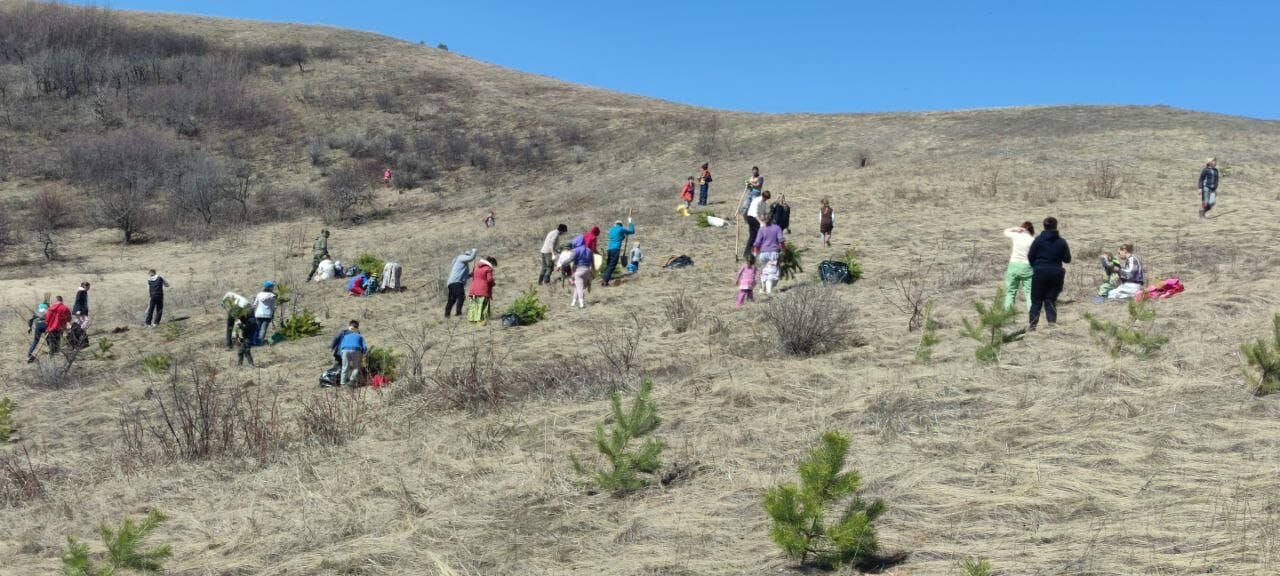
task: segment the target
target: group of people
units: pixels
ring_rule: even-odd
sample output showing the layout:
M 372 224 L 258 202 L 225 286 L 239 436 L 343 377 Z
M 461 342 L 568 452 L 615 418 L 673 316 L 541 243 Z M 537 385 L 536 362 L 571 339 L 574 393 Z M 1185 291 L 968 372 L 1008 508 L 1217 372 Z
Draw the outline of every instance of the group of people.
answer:
M 42 301 L 36 307 L 28 321 L 27 333 L 33 336 L 27 352 L 28 364 L 36 361 L 36 351 L 43 339 L 49 354 L 61 353 L 64 344 L 78 349 L 88 347 L 88 329 L 90 325 L 90 298 L 91 282 L 83 281 L 78 287 L 72 306 L 68 309 L 61 294 L 56 296 L 51 301 Z M 147 327 L 159 326 L 163 312 L 164 288 L 168 286 L 167 281 L 154 270 L 150 270 L 148 280 L 149 303 L 144 322 Z
M 242 365 L 246 362 L 252 367 L 254 363 L 251 348 L 269 343 L 269 333 L 271 325 L 275 322 L 277 308 L 279 300 L 276 284 L 272 281 L 265 281 L 260 291 L 251 299 L 234 292 L 227 292 L 221 300 L 221 306 L 226 313 L 225 347 L 233 350 L 233 334 L 239 336 L 238 363 Z
M 597 267 L 601 267 L 602 286 L 610 286 L 620 264 L 631 274 L 638 272 L 643 256 L 639 243 L 633 244 L 624 262 L 622 252 L 630 237 L 636 233 L 634 221 L 628 216 L 625 226 L 622 220 L 617 220 L 607 233 L 606 249 L 602 255 L 597 245 L 601 232 L 599 226 L 593 226 L 572 238 L 567 245 L 562 241 L 569 228 L 562 223 L 547 233 L 541 246 L 539 255 L 541 264 L 538 285 L 553 283 L 553 274 L 559 270 L 563 278 L 567 278 L 574 288 L 569 307 L 585 308 L 585 296 L 590 287 Z
M 445 311 L 445 319 L 449 318 L 451 314 L 462 317 L 464 302 L 468 302 L 467 318 L 470 322 L 479 323 L 486 322 L 490 314 L 493 292 L 496 282 L 494 271 L 497 266 L 497 259 L 491 256 L 481 257 L 472 270 L 471 262 L 476 260 L 477 250 L 473 248 L 453 258 L 446 282 L 447 296 Z

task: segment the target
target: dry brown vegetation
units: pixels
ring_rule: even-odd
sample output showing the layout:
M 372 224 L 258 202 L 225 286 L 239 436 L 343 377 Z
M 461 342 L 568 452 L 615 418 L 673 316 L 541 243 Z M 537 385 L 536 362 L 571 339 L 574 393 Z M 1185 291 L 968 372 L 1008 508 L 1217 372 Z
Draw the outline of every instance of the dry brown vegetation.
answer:
M 5 356 L 0 396 L 14 399 L 17 443 L 0 448 L 0 574 L 51 573 L 69 537 L 93 539 L 92 527 L 159 508 L 171 518 L 152 538 L 173 545 L 172 574 L 800 574 L 769 540 L 761 497 L 767 488 L 794 478 L 796 461 L 828 429 L 852 435 L 849 463 L 863 475 L 862 493 L 889 505 L 876 527 L 882 551 L 907 556 L 895 573 L 951 574 L 971 555 L 1008 574 L 1269 574 L 1278 568 L 1280 396 L 1255 396 L 1242 374 L 1239 344 L 1267 334 L 1275 310 L 1280 124 L 1152 107 L 1062 107 L 906 114 L 772 116 L 710 111 L 559 83 L 477 62 L 453 53 L 367 34 L 326 28 L 95 11 L 87 24 L 73 9 L 0 3 L 0 200 L 13 241 L 0 256 Z M 783 354 L 764 312 L 817 281 L 807 276 L 783 283 L 774 295 L 735 310 L 733 230 L 704 228 L 674 212 L 682 179 L 705 159 L 713 165 L 712 210 L 730 215 L 752 164 L 793 205 L 791 243 L 807 249 L 808 270 L 857 244 L 864 279 L 826 293 L 848 308 L 857 337 L 807 359 Z M 537 279 L 537 245 L 555 224 L 606 226 L 630 209 L 647 257 L 640 274 L 589 294 L 586 311 L 570 310 L 564 287 L 542 288 L 549 315 L 536 325 L 507 329 L 443 321 L 441 276 L 456 253 L 472 247 L 499 259 L 496 311 Z M 987 300 L 1002 277 L 1007 248 L 1001 229 L 1055 214 L 1076 254 L 1057 326 L 1002 347 L 999 365 L 979 365 L 959 328 L 974 299 Z M 592 451 L 592 430 L 606 418 L 610 391 L 630 392 L 646 374 L 653 381 L 665 462 L 681 462 L 688 475 L 620 498 L 583 491 L 568 456 Z M 1098 253 L 1134 241 L 1150 277 L 1179 275 L 1189 291 L 1158 306 L 1155 330 L 1171 338 L 1152 358 L 1111 358 L 1091 341 L 1083 312 L 1122 322 L 1122 307 L 1093 307 Z M 222 347 L 224 291 L 252 293 L 264 278 L 286 283 L 325 326 L 325 335 L 255 350 L 258 369 L 241 369 Z M 70 296 L 84 279 L 93 282 L 91 340 L 110 339 L 113 357 L 22 363 L 29 310 L 47 293 Z M 400 382 L 356 398 L 317 389 L 317 378 L 330 361 L 326 335 L 359 318 L 371 343 L 406 352 Z M 347 262 L 366 252 L 404 264 L 407 292 L 346 298 L 337 283 L 306 284 L 311 241 L 325 218 L 332 223 L 331 251 Z M 210 421 L 238 429 L 193 447 L 148 432 L 166 428 L 157 402 L 201 400 L 232 410 Z M 68 165 L 77 150 L 122 138 L 149 142 L 118 154 L 162 153 L 159 172 Z M 1210 154 L 1230 164 L 1214 219 L 1197 223 L 1194 178 Z M 148 267 L 170 279 L 165 313 L 179 329 L 141 329 Z M 216 369 L 216 381 L 197 395 L 194 380 L 208 374 L 146 375 L 140 359 L 158 353 Z M 129 246 L 101 202 L 142 191 L 143 227 Z M 926 301 L 940 338 L 927 365 L 912 362 Z M 827 196 L 839 214 L 832 248 L 819 246 L 816 213 Z M 394 168 L 395 186 L 346 178 L 363 163 Z M 369 194 L 335 215 L 331 197 L 344 181 Z M 91 72 L 54 81 L 31 70 L 70 62 Z M 693 267 L 663 271 L 658 264 L 679 253 L 694 257 Z M 696 323 L 679 326 L 693 307 L 667 308 L 682 293 L 696 301 Z M 83 26 L 128 33 L 64 35 Z M 499 226 L 486 230 L 479 220 L 492 207 Z

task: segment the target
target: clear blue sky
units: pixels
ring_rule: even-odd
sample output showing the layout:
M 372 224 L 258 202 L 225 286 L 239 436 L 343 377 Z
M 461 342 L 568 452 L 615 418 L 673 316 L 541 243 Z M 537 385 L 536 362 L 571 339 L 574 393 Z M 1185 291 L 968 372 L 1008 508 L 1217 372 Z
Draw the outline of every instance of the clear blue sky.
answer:
M 365 30 L 432 45 L 444 41 L 452 51 L 504 66 L 604 88 L 715 108 L 775 112 L 864 112 L 1064 104 L 1155 104 L 1280 120 L 1280 1 L 1087 0 L 953 1 L 699 1 L 657 0 L 623 2 L 450 0 L 446 1 L 326 0 L 115 0 L 106 5 L 119 8 L 320 24 Z

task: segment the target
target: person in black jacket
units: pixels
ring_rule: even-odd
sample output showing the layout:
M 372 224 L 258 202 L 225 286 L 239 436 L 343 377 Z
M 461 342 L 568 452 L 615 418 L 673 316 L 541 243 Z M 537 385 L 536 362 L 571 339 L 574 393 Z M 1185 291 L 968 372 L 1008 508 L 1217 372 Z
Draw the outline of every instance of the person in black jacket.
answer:
M 1033 271 L 1032 277 L 1030 314 L 1028 332 L 1035 331 L 1043 307 L 1049 324 L 1054 326 L 1057 321 L 1056 302 L 1063 288 L 1065 273 L 1063 265 L 1071 262 L 1070 248 L 1066 240 L 1059 236 L 1057 218 L 1049 217 L 1043 221 L 1043 231 L 1032 243 L 1028 253 L 1028 259 Z
M 164 289 L 169 286 L 166 280 L 157 273 L 155 269 L 149 271 L 148 287 L 149 291 L 149 303 L 144 323 L 144 326 L 155 327 L 160 324 L 164 305 Z
M 1207 212 L 1211 210 L 1216 203 L 1216 192 L 1219 182 L 1219 172 L 1217 168 L 1216 158 L 1211 157 L 1207 161 L 1206 166 L 1203 168 L 1198 181 L 1198 186 L 1201 196 L 1201 205 L 1199 213 L 1200 220 L 1207 219 Z
M 778 201 L 772 205 L 771 210 L 772 221 L 788 234 L 790 234 L 789 223 L 789 218 L 790 208 L 785 199 L 785 194 L 780 194 Z
M 73 319 L 82 330 L 87 330 L 89 323 L 89 298 L 90 282 L 82 282 L 79 289 L 76 294 L 72 310 Z

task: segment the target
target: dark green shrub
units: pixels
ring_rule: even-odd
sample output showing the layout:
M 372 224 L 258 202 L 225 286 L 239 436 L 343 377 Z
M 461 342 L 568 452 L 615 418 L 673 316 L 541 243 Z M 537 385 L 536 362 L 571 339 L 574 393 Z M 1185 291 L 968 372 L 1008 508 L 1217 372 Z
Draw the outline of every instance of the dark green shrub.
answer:
M 789 280 L 795 278 L 798 274 L 803 273 L 802 263 L 802 259 L 806 249 L 797 247 L 791 243 L 787 243 L 782 248 L 779 255 L 778 263 L 780 275 L 782 279 Z
M 294 341 L 309 337 L 313 337 L 320 334 L 323 328 L 321 324 L 315 317 L 314 313 L 304 308 L 302 311 L 292 314 L 282 322 L 279 331 L 287 341 Z
M 374 346 L 369 349 L 365 357 L 365 366 L 367 373 L 371 376 L 378 375 L 382 375 L 388 379 L 394 381 L 399 375 L 398 371 L 402 356 L 391 348 Z
M 12 413 L 16 405 L 8 398 L 4 398 L 0 400 L 0 442 L 8 442 L 14 430 L 12 418 Z
M 1280 314 L 1276 314 L 1273 319 L 1273 329 L 1272 342 L 1268 343 L 1265 339 L 1260 338 L 1253 342 L 1242 344 L 1241 350 L 1249 367 L 1255 368 L 1256 373 L 1246 369 L 1245 373 L 1247 380 L 1257 395 L 1265 395 L 1280 391 Z
M 974 307 L 978 314 L 978 324 L 973 324 L 967 319 L 963 319 L 963 334 L 979 342 L 980 346 L 975 351 L 975 356 L 980 362 L 998 363 L 1000 349 L 1005 344 L 1021 340 L 1025 333 L 1025 328 L 1006 334 L 1005 329 L 1016 322 L 1019 314 L 1014 307 L 1005 308 L 1003 290 L 997 290 L 992 303 L 989 307 L 978 301 L 974 301 Z
M 764 496 L 764 507 L 772 522 L 770 535 L 788 557 L 801 563 L 831 569 L 868 559 L 879 550 L 873 523 L 886 509 L 881 500 L 869 503 L 861 499 L 857 494 L 861 479 L 856 471 L 842 472 L 850 443 L 849 436 L 834 432 L 828 432 L 822 436 L 820 445 L 811 450 L 799 466 L 800 484 L 788 483 L 769 489 Z
M 168 518 L 160 512 L 153 509 L 141 523 L 135 524 L 132 519 L 126 518 L 117 530 L 103 524 L 99 529 L 106 551 L 98 561 L 94 560 L 87 544 L 78 542 L 74 537 L 68 537 L 68 552 L 61 557 L 63 575 L 68 576 L 116 576 L 124 570 L 159 574 L 165 570 L 160 562 L 171 557 L 171 548 L 167 544 L 146 550 L 142 549 L 143 541 L 148 538 L 158 525 Z
M 848 267 L 850 280 L 851 282 L 861 279 L 863 275 L 863 271 L 859 260 L 861 255 L 860 250 L 854 246 L 846 250 L 841 261 Z
M 520 320 L 522 325 L 526 325 L 533 324 L 543 319 L 549 307 L 541 302 L 535 288 L 531 286 L 526 290 L 507 308 L 507 313 L 516 315 Z
M 169 371 L 172 363 L 172 358 L 170 354 L 166 353 L 156 353 L 143 357 L 142 364 L 144 372 L 153 375 L 163 374 Z
M 385 265 L 385 261 L 369 253 L 364 253 L 359 256 L 356 262 L 356 266 L 363 272 L 367 274 L 382 274 Z
M 612 430 L 607 435 L 602 424 L 596 427 L 595 444 L 604 461 L 604 467 L 589 471 L 576 457 L 571 457 L 574 469 L 578 474 L 591 476 L 594 484 L 601 490 L 611 492 L 617 496 L 648 486 L 661 466 L 659 457 L 666 444 L 660 439 L 646 438 L 638 450 L 628 450 L 627 444 L 633 439 L 644 437 L 657 428 L 661 421 L 650 398 L 652 382 L 646 378 L 637 393 L 630 411 L 623 411 L 620 395 L 616 392 L 611 397 L 613 419 Z

